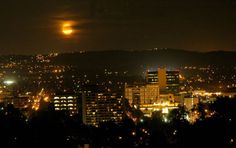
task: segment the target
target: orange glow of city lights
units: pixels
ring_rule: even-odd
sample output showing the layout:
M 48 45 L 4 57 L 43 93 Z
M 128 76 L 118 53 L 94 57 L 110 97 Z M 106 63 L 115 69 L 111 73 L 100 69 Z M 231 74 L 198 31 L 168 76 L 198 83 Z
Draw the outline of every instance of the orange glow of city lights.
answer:
M 43 100 L 46 102 L 49 102 L 49 97 L 47 96 L 45 97 L 44 98 Z

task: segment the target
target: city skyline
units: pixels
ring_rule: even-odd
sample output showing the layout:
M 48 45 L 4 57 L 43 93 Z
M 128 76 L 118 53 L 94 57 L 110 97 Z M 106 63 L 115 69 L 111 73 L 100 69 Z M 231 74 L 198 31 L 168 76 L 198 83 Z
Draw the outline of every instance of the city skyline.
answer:
M 235 40 L 236 36 L 236 0 L 93 0 L 7 0 L 0 3 L 1 32 L 0 39 L 0 131 L 1 147 L 21 147 L 28 148 L 57 147 L 61 148 L 120 147 L 179 147 L 183 148 L 208 146 L 215 147 L 235 147 L 236 143 L 236 44 Z
M 236 51 L 235 47 L 236 43 L 234 41 L 236 31 L 235 27 L 236 21 L 234 18 L 236 3 L 230 0 L 226 1 L 208 1 L 182 0 L 177 2 L 169 0 L 149 0 L 148 2 L 143 0 L 137 1 L 130 0 L 112 1 L 103 1 L 93 0 L 87 1 L 83 0 L 79 1 L 54 0 L 46 1 L 32 1 L 28 0 L 20 1 L 13 0 L 1 2 L 0 17 L 2 17 L 0 43 L 0 54 L 29 54 L 59 52 L 70 52 L 82 50 L 92 50 L 96 51 L 107 50 L 121 50 L 132 49 L 136 50 L 154 48 L 168 48 L 183 49 L 195 51 L 202 51 L 225 50 Z

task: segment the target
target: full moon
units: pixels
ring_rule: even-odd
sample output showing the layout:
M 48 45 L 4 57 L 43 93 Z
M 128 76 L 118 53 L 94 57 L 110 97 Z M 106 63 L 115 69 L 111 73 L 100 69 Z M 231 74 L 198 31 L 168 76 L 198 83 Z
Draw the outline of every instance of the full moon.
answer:
M 73 29 L 71 24 L 69 23 L 64 23 L 62 26 L 62 32 L 63 34 L 68 36 L 72 34 L 73 33 Z

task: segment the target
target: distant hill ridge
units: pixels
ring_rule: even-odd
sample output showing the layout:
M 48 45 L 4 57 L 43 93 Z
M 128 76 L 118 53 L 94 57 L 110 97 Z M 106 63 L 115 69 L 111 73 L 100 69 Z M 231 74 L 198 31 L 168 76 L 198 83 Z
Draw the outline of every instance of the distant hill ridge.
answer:
M 230 51 L 223 51 L 201 52 L 192 51 L 177 49 L 171 49 L 163 48 L 161 49 L 139 50 L 121 50 L 99 51 L 81 51 L 70 53 L 61 53 L 57 56 L 52 58 L 51 59 L 52 64 L 63 65 L 71 65 L 76 66 L 82 71 L 92 71 L 108 69 L 119 70 L 129 70 L 135 72 L 138 70 L 141 70 L 149 68 L 164 66 L 167 67 L 174 67 L 172 68 L 183 66 L 205 66 L 210 65 L 215 66 L 213 65 L 228 67 L 228 66 L 232 67 L 236 67 L 236 52 Z M 2 55 L 0 58 L 0 63 L 10 61 L 9 59 L 29 59 L 30 61 L 31 56 L 21 55 Z
M 176 67 L 187 65 L 202 66 L 208 65 L 231 66 L 236 66 L 236 52 L 230 51 L 224 51 L 202 52 L 188 51 L 184 50 L 174 49 L 162 49 L 160 50 L 128 50 L 102 51 L 92 51 L 84 52 L 66 53 L 60 54 L 52 61 L 55 63 L 75 65 L 84 69 L 92 68 L 97 69 L 103 68 L 120 69 L 134 68 L 145 67 L 159 66 Z

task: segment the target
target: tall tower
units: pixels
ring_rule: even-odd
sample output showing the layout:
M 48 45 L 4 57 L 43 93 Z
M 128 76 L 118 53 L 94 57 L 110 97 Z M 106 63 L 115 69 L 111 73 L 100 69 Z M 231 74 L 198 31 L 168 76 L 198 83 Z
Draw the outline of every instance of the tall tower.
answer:
M 167 86 L 167 73 L 166 68 L 158 68 L 158 72 L 157 70 L 158 76 L 158 83 L 161 91 L 165 91 Z
M 146 82 L 149 84 L 158 84 L 158 71 L 146 71 Z
M 180 86 L 179 81 L 179 71 L 175 70 L 176 71 L 166 71 L 166 87 L 167 91 L 174 94 L 175 95 L 179 95 L 180 88 L 179 84 Z
M 121 122 L 123 114 L 122 97 L 116 93 L 106 92 L 108 91 L 103 90 L 99 90 L 99 86 L 95 85 L 90 85 L 92 86 L 87 86 L 82 92 L 81 90 L 82 98 L 82 109 L 83 123 L 89 125 L 98 126 L 100 122 L 112 121 L 116 123 L 117 123 Z
M 147 71 L 146 74 L 146 82 L 149 84 L 158 84 L 161 93 L 171 93 L 175 95 L 178 95 L 179 91 L 179 71 L 175 70 L 171 71 L 166 70 L 166 68 L 158 68 L 158 70 L 156 71 Z

